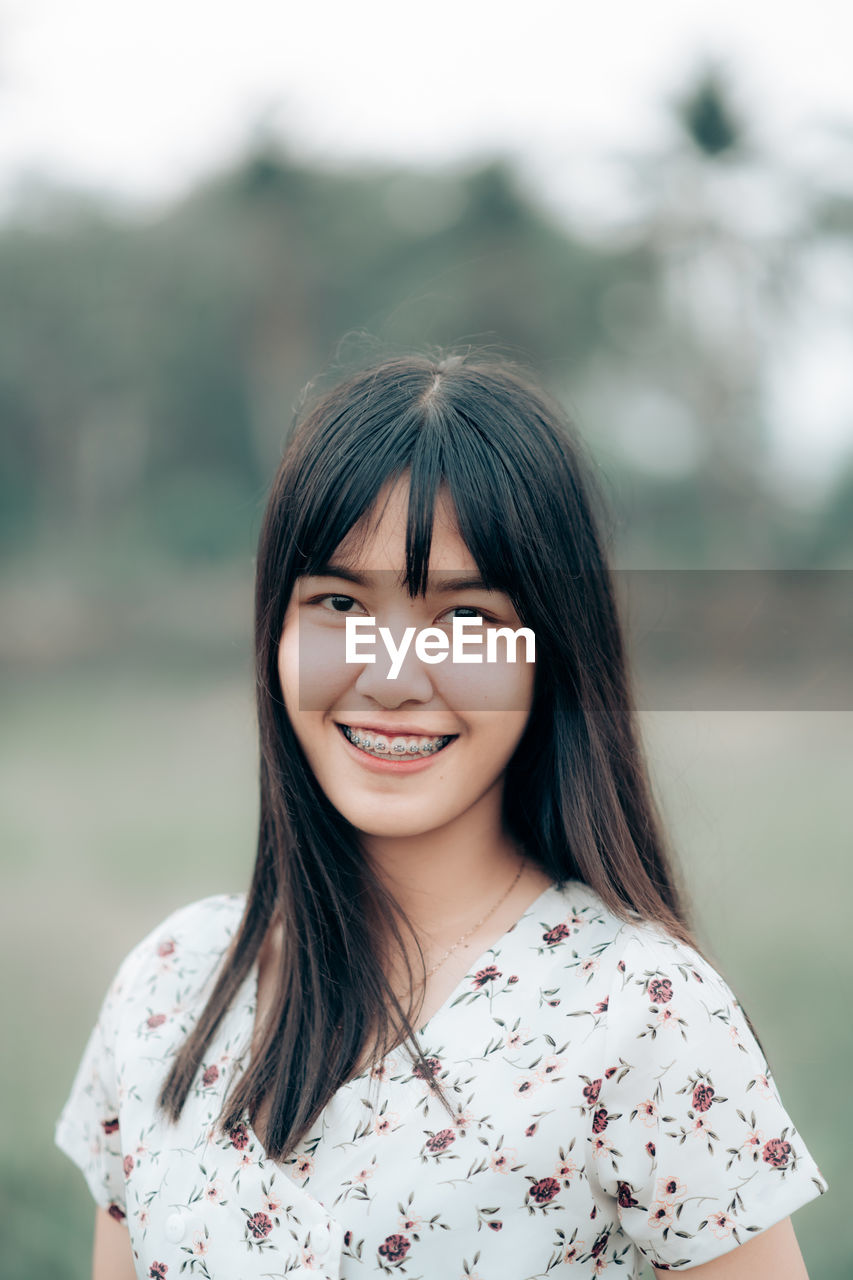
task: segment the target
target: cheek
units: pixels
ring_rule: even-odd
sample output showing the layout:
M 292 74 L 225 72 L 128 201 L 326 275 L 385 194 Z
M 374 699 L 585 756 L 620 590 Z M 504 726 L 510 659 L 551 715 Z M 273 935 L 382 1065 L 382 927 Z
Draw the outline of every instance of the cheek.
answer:
M 345 661 L 345 642 L 342 630 L 331 628 L 303 628 L 294 620 L 285 624 L 279 648 L 278 667 L 285 704 L 291 717 L 300 712 L 325 710 L 352 683 L 354 668 Z
M 535 670 L 535 664 L 520 660 L 514 663 L 504 661 L 475 663 L 462 663 L 449 660 L 431 668 L 433 682 L 437 690 L 450 707 L 461 713 L 482 711 L 511 712 L 526 716 L 532 704 Z
M 497 713 L 488 710 L 481 712 L 472 712 L 467 715 L 468 734 L 464 752 L 459 758 L 460 767 L 448 771 L 448 783 L 461 795 L 479 794 L 492 787 L 504 774 L 524 733 L 529 716 L 527 711 L 502 711 Z
M 292 715 L 298 707 L 299 700 L 298 687 L 298 644 L 294 629 L 285 627 L 279 644 L 277 665 L 282 694 L 288 713 Z

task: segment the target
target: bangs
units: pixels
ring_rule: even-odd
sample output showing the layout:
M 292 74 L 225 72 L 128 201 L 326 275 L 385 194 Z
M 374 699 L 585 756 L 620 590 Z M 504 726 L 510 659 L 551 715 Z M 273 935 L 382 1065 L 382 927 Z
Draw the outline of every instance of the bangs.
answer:
M 398 415 L 379 423 L 373 415 L 355 414 L 337 420 L 329 434 L 323 433 L 312 476 L 304 475 L 299 520 L 294 530 L 295 545 L 304 550 L 294 572 L 312 574 L 335 559 L 335 552 L 345 540 L 355 553 L 383 515 L 382 491 L 396 482 L 409 483 L 403 584 L 411 597 L 426 593 L 436 502 L 445 494 L 453 509 L 460 535 L 476 563 L 486 588 L 504 591 L 515 599 L 526 572 L 518 562 L 519 531 L 524 523 L 519 506 L 528 507 L 523 492 L 527 479 L 507 466 L 507 452 L 496 446 L 495 436 L 454 406 L 432 400 L 426 404 L 410 402 Z

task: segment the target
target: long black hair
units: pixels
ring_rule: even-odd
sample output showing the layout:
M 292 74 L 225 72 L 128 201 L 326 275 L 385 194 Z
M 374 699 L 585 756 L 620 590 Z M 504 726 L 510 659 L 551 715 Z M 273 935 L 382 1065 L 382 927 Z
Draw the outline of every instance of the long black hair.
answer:
M 617 916 L 652 921 L 697 949 L 674 877 L 644 763 L 613 586 L 600 531 L 599 496 L 585 449 L 560 407 L 508 362 L 470 357 L 394 357 L 355 373 L 322 396 L 297 424 L 272 487 L 259 540 L 255 605 L 256 678 L 260 747 L 260 825 L 255 868 L 239 931 L 207 1005 L 179 1053 L 162 1089 L 161 1106 L 178 1117 L 210 1039 L 256 961 L 274 919 L 282 924 L 282 953 L 270 1015 L 260 1030 L 251 1063 L 227 1098 L 221 1121 L 225 1130 L 269 1107 L 265 1147 L 274 1159 L 291 1152 L 371 1044 L 384 1052 L 403 1042 L 430 1078 L 412 1027 L 415 992 L 405 1010 L 391 990 L 377 939 L 377 921 L 388 919 L 405 960 L 400 924 L 414 932 L 364 857 L 359 834 L 330 803 L 313 776 L 285 711 L 276 664 L 284 617 L 297 576 L 318 572 L 352 528 L 370 514 L 386 481 L 408 478 L 405 584 L 412 598 L 426 589 L 434 504 L 441 488 L 455 506 L 459 529 L 487 585 L 509 594 L 523 624 L 536 632 L 536 670 L 531 719 L 505 774 L 504 826 L 558 886 L 573 878 L 588 884 Z

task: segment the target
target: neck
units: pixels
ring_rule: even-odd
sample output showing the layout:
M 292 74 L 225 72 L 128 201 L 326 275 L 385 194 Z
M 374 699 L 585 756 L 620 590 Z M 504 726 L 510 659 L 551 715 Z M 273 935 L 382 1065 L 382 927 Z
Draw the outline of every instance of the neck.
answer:
M 524 852 L 502 827 L 497 814 L 486 820 L 474 808 L 446 827 L 407 837 L 366 836 L 363 841 L 371 865 L 418 932 L 430 936 L 463 929 L 505 891 L 518 871 Z

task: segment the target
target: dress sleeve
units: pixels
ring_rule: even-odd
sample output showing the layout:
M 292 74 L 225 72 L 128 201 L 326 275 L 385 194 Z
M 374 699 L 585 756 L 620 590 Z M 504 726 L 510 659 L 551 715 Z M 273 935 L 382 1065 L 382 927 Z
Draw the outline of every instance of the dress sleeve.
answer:
M 729 1252 L 827 1190 L 827 1185 L 783 1105 L 765 1059 L 732 992 L 718 973 L 692 949 L 669 938 L 641 934 L 631 937 L 621 956 L 608 1001 L 605 1062 L 590 1112 L 590 1182 L 614 1203 L 623 1230 L 650 1261 L 660 1269 L 690 1268 Z
M 117 1082 L 116 1055 L 119 1018 L 123 997 L 150 950 L 150 938 L 146 938 L 125 958 L 107 992 L 98 1019 L 86 1045 L 70 1094 L 57 1123 L 55 1133 L 56 1144 L 81 1170 L 97 1203 L 120 1222 L 126 1217 L 125 1184 L 120 1122 L 121 1098 Z

